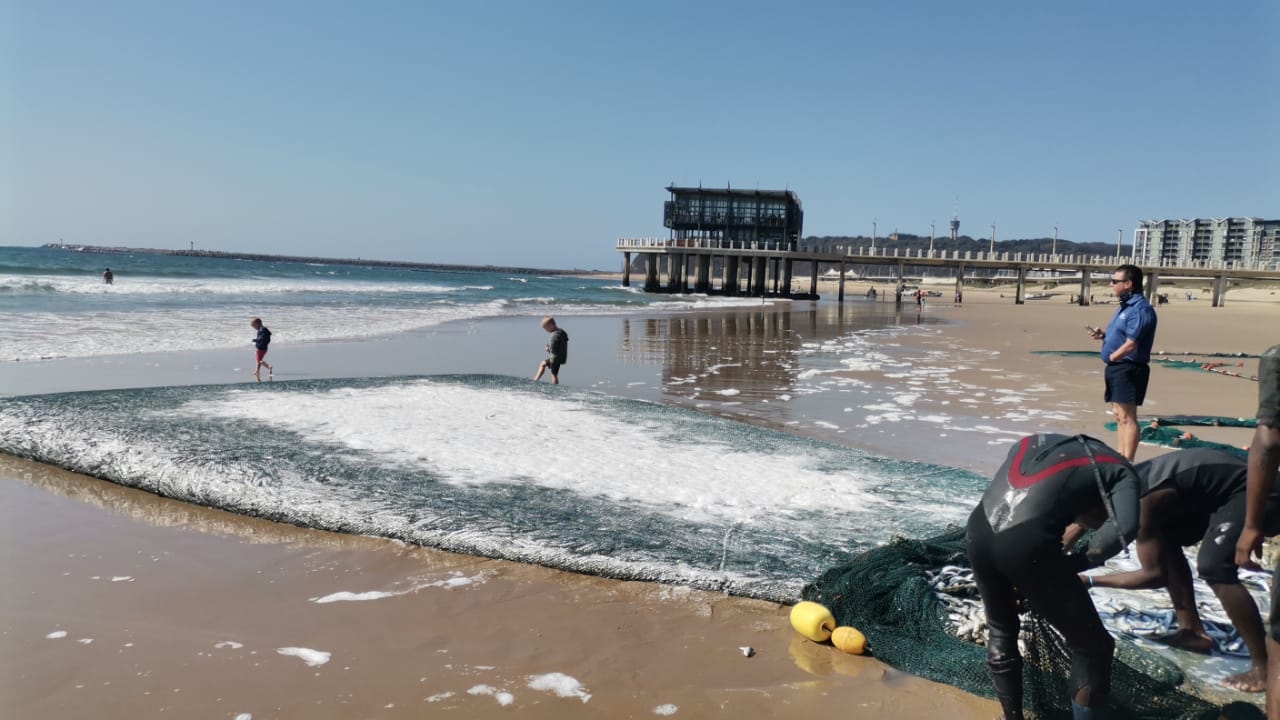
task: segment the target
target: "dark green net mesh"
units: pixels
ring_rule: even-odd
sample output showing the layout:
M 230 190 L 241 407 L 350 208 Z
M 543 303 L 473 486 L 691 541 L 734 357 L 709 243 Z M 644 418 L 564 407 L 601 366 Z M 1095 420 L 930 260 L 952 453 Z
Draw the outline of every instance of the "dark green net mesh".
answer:
M 866 552 L 848 564 L 828 570 L 802 590 L 802 598 L 822 604 L 831 610 L 840 625 L 854 626 L 866 635 L 871 653 L 888 665 L 986 697 L 996 697 L 986 664 L 986 648 L 957 637 L 946 628 L 944 607 L 935 596 L 925 573 L 949 565 L 968 566 L 963 528 L 955 528 L 941 535 L 925 539 L 898 538 Z M 1107 717 L 1152 720 L 1216 718 L 1226 709 L 1192 693 L 1180 669 L 1168 659 L 1142 649 L 1123 638 L 1118 638 Z M 1025 631 L 1024 699 L 1027 710 L 1040 718 L 1069 718 L 1069 656 L 1064 640 L 1048 623 L 1037 617 L 1032 609 L 1030 634 Z M 1244 703 L 1245 716 L 1262 717 L 1255 708 Z

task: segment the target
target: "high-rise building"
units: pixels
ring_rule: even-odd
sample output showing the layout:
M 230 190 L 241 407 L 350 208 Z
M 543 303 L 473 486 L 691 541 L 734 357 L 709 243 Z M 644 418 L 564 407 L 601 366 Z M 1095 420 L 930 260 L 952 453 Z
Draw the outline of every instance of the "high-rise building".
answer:
M 1218 264 L 1225 263 L 1246 267 L 1255 266 L 1259 269 L 1280 269 L 1280 220 L 1265 220 L 1249 217 L 1207 219 L 1151 220 L 1140 223 L 1133 235 L 1133 255 L 1139 264 L 1156 266 L 1163 265 L 1188 265 L 1194 263 Z

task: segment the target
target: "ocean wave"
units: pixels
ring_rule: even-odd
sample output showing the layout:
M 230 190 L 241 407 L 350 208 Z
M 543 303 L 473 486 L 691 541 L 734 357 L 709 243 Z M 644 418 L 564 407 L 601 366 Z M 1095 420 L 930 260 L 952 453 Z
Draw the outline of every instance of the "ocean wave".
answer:
M 341 280 L 328 277 L 246 277 L 228 278 L 224 277 L 126 276 L 116 275 L 116 283 L 105 285 L 99 276 L 35 275 L 0 275 L 0 290 L 14 294 L 29 293 L 59 293 L 71 295 L 202 295 L 235 297 L 240 296 L 284 295 L 305 293 L 323 295 L 343 294 L 446 295 L 465 291 L 492 290 L 491 286 L 459 286 L 436 283 Z
M 495 376 L 302 381 L 248 386 L 202 386 L 30 396 L 0 400 L 0 451 L 178 499 L 258 517 L 339 532 L 382 536 L 450 550 L 617 578 L 671 582 L 788 603 L 815 574 L 896 533 L 920 534 L 961 520 L 986 482 L 964 471 L 884 458 L 676 408 L 529 383 L 523 379 Z

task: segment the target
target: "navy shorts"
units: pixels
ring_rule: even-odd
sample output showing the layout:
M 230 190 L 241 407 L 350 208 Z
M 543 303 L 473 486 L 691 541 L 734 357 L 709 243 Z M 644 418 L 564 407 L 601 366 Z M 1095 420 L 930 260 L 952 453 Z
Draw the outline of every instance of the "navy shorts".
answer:
M 1150 371 L 1149 365 L 1129 362 L 1108 363 L 1105 370 L 1105 385 L 1104 402 L 1141 406 L 1144 401 L 1149 381 Z

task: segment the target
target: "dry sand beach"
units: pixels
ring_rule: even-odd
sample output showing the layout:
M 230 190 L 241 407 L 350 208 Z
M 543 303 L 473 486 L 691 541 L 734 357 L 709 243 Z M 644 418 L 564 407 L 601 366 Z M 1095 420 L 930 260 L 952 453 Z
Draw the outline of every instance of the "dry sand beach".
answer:
M 997 704 L 801 639 L 789 628 L 786 606 L 663 585 L 614 581 L 419 548 L 390 541 L 307 530 L 183 504 L 26 461 L 0 461 L 4 589 L 0 594 L 0 713 L 22 718 L 402 718 L 443 715 L 454 717 L 817 717 L 986 718 L 996 714 Z M 1015 306 L 998 291 L 967 290 L 962 308 L 941 297 L 925 306 L 919 333 L 901 341 L 938 362 L 963 362 L 968 412 L 1026 429 L 1090 433 L 1109 440 L 1097 358 L 1031 354 L 1035 350 L 1093 350 L 1082 325 L 1106 325 L 1114 306 L 1077 307 L 1053 298 Z M 647 352 L 679 356 L 710 343 L 732 345 L 723 330 L 746 311 L 671 318 L 561 318 L 573 337 L 574 359 L 561 381 L 736 417 L 739 408 L 670 382 L 644 385 L 653 368 L 638 360 Z M 332 343 L 282 350 L 274 358 L 284 379 L 370 374 L 461 372 L 532 374 L 538 355 L 511 351 L 513 332 L 537 332 L 535 320 L 481 321 L 375 346 Z M 848 398 L 833 392 L 774 416 L 764 413 L 741 419 L 876 452 L 990 472 L 1002 459 L 1007 445 L 921 420 L 930 408 L 914 406 L 912 417 L 849 423 Z M 175 354 L 29 364 L 0 369 L 0 394 L 244 380 L 234 369 L 240 354 Z M 1157 351 L 1258 353 L 1279 340 L 1280 307 L 1266 291 L 1232 292 L 1224 309 L 1199 301 L 1161 305 Z M 1253 415 L 1258 385 L 1243 378 L 1155 367 L 1145 414 Z M 780 310 L 793 333 L 838 334 L 842 315 L 832 302 Z M 731 383 L 738 398 L 771 389 L 775 380 L 743 373 L 703 377 L 703 384 Z M 1248 443 L 1248 432 L 1220 427 L 1198 435 L 1235 444 Z M 874 369 L 853 368 L 830 374 L 864 375 Z M 1144 444 L 1138 458 L 1165 451 Z M 916 323 L 913 308 L 901 320 Z

